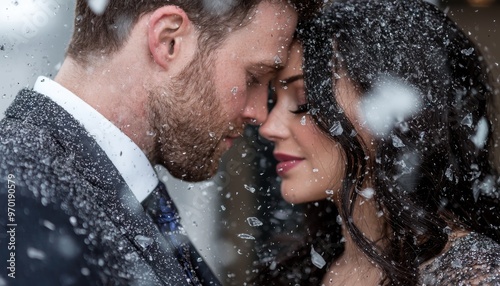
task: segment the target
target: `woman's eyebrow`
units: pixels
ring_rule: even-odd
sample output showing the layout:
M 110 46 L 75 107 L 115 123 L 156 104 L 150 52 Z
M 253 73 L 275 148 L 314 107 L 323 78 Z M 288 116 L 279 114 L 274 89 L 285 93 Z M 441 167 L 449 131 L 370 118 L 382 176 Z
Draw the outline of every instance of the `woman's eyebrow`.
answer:
M 298 80 L 304 79 L 303 78 L 303 74 L 297 74 L 299 75 L 295 75 L 279 81 L 281 85 L 281 86 L 285 86 L 289 84 Z

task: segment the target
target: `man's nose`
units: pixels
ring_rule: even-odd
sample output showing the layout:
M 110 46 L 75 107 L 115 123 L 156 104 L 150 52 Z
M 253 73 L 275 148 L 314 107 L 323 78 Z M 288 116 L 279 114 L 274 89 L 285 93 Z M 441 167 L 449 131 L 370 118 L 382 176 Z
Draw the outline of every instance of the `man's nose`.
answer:
M 250 100 L 247 103 L 243 112 L 243 115 L 247 124 L 258 125 L 262 124 L 267 118 L 268 114 L 267 101 L 268 97 L 267 88 L 255 95 L 252 95 Z

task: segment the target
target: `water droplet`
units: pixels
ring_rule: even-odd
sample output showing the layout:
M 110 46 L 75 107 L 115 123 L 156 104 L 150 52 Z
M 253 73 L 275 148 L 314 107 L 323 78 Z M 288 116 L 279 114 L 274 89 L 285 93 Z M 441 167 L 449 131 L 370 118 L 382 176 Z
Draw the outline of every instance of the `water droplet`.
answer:
M 135 262 L 133 261 L 137 261 L 139 257 L 137 253 L 135 252 L 131 252 L 126 254 L 125 254 L 124 258 L 126 259 L 124 260 Z
M 360 195 L 367 199 L 371 199 L 373 196 L 375 192 L 373 188 L 367 188 L 363 189 L 364 190 L 358 192 Z
M 472 127 L 472 122 L 473 124 L 472 118 L 472 114 L 468 113 L 470 114 L 468 114 L 462 119 L 461 124 L 464 125 L 469 126 L 467 127 Z
M 274 62 L 277 66 L 278 65 L 282 64 L 282 60 L 281 59 L 277 54 L 274 58 Z
M 255 240 L 255 236 L 254 238 L 252 235 L 244 233 L 240 233 L 239 235 L 238 233 L 238 237 L 242 239 L 249 240 Z
M 231 93 L 234 95 L 236 95 L 238 91 L 238 87 L 234 87 L 231 89 Z
M 446 169 L 445 174 L 446 178 L 447 177 L 449 181 L 453 181 L 453 176 L 452 165 L 451 165 Z
M 343 224 L 343 220 L 341 216 L 339 215 L 338 214 L 336 218 L 336 222 L 338 225 L 342 225 Z
M 53 231 L 53 229 L 54 231 L 56 227 L 54 226 L 56 225 L 51 222 L 47 220 L 43 220 L 43 225 L 47 228 Z
M 91 275 L 90 274 L 90 270 L 88 268 L 84 267 L 80 269 L 82 270 L 81 271 L 82 275 L 87 276 Z
M 474 51 L 474 48 L 472 47 L 468 49 L 465 49 L 461 50 L 461 53 L 467 56 L 471 55 Z
M 44 260 L 46 256 L 44 252 L 43 251 L 32 247 L 28 247 L 27 250 L 27 254 L 29 258 L 33 259 Z
M 300 121 L 301 126 L 302 125 L 306 125 L 306 116 L 305 115 L 303 116 L 302 117 Z
M 256 192 L 255 191 L 255 188 L 248 185 L 244 184 L 244 188 L 252 193 Z
M 247 218 L 247 222 L 250 226 L 254 227 L 257 227 L 263 225 L 263 223 L 256 217 L 249 217 Z
M 41 160 L 40 159 L 40 163 L 41 163 L 47 166 L 50 166 L 52 161 L 51 158 L 52 157 L 48 157 L 46 158 L 45 158 Z
M 395 135 L 390 136 L 392 137 L 392 142 L 394 147 L 398 148 L 405 147 L 405 145 L 399 137 Z
M 329 131 L 332 136 L 338 136 L 342 134 L 343 133 L 343 129 L 341 123 L 339 121 L 335 121 L 332 125 Z
M 311 262 L 317 267 L 321 269 L 322 268 L 326 265 L 326 261 L 324 259 L 319 253 L 315 251 L 314 247 L 311 246 L 311 253 L 310 251 L 311 257 Z
M 477 125 L 476 130 L 476 135 L 472 136 L 471 140 L 476 146 L 479 149 L 483 148 L 486 142 L 486 141 L 488 134 L 488 130 L 489 130 L 487 121 L 484 117 L 482 118 L 481 118 Z
M 135 242 L 144 250 L 148 248 L 153 242 L 153 239 L 142 235 L 136 235 L 134 238 Z

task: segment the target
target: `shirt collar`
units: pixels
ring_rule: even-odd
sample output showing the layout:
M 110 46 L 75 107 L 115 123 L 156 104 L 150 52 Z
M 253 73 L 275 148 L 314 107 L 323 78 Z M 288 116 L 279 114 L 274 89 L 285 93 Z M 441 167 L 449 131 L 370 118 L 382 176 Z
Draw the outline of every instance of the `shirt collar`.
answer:
M 156 172 L 143 152 L 134 142 L 112 123 L 97 111 L 77 96 L 56 82 L 46 77 L 39 76 L 34 86 L 34 91 L 47 96 L 52 100 L 63 108 L 82 124 L 87 131 L 96 141 L 106 154 L 117 169 L 140 203 L 152 192 L 159 182 Z

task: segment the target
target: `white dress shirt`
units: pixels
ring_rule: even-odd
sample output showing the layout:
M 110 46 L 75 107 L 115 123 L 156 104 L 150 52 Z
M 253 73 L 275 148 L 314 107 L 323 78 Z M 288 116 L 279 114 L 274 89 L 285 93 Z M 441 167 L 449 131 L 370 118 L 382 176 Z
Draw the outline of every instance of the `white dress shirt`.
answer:
M 73 116 L 88 132 L 96 141 L 106 154 L 122 176 L 129 187 L 132 191 L 139 202 L 141 202 L 152 192 L 159 182 L 156 172 L 143 152 L 135 143 L 118 128 L 96 110 L 77 96 L 56 82 L 46 77 L 39 76 L 34 86 L 34 91 L 47 96 Z

